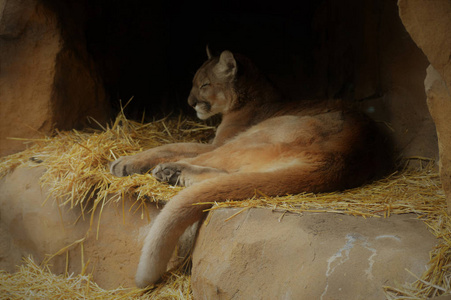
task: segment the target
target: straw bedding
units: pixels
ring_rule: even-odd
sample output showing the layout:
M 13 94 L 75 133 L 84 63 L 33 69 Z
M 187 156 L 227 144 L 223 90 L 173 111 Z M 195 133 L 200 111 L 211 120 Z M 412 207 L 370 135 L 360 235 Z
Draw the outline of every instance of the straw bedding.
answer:
M 127 120 L 121 112 L 111 126 L 102 130 L 61 132 L 56 132 L 55 136 L 33 140 L 28 150 L 0 159 L 0 179 L 19 166 L 45 166 L 47 170 L 41 178 L 41 184 L 49 187 L 49 198 L 56 199 L 60 205 L 80 206 L 85 216 L 94 216 L 94 211 L 101 210 L 110 201 L 121 201 L 125 194 L 135 195 L 134 207 L 144 216 L 147 212 L 146 201 L 167 201 L 181 189 L 159 183 L 149 174 L 118 178 L 111 175 L 108 170 L 108 163 L 120 156 L 129 155 L 167 143 L 186 141 L 206 141 L 214 132 L 213 127 L 184 118 L 169 118 L 145 124 Z M 440 243 L 431 253 L 429 269 L 410 286 L 385 287 L 387 299 L 419 299 L 451 293 L 451 217 L 446 214 L 445 196 L 441 189 L 438 175 L 429 164 L 421 169 L 399 171 L 380 181 L 358 188 L 342 192 L 323 194 L 304 194 L 279 197 L 268 197 L 258 192 L 252 199 L 232 202 L 214 203 L 212 209 L 227 207 L 241 207 L 243 211 L 253 207 L 261 207 L 288 213 L 301 213 L 308 211 L 347 214 L 365 217 L 386 218 L 393 214 L 414 213 L 427 224 Z M 0 272 L 0 296 L 6 299 L 33 298 L 66 298 L 113 299 L 191 299 L 190 277 L 180 270 L 167 276 L 163 283 L 146 293 L 138 289 L 103 290 L 96 285 L 89 274 L 73 275 L 53 275 L 45 264 L 38 265 L 29 257 L 15 274 Z M 91 200 L 93 205 L 86 205 Z
M 37 265 L 32 258 L 26 258 L 23 265 L 19 267 L 17 273 L 9 274 L 0 270 L 0 299 L 101 299 L 105 300 L 112 299 L 140 299 L 144 300 L 151 299 L 192 299 L 189 276 L 183 274 L 179 272 L 166 275 L 164 283 L 156 288 L 150 293 L 146 293 L 146 290 L 134 288 L 125 288 L 119 287 L 114 290 L 105 290 L 99 287 L 93 280 L 91 274 L 65 275 L 58 275 L 52 274 L 47 265 Z

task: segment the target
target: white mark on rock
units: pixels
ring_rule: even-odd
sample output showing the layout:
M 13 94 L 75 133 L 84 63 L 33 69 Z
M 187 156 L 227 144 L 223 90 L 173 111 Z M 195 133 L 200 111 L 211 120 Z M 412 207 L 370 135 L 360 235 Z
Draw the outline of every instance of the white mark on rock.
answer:
M 375 279 L 372 273 L 374 262 L 375 262 L 374 258 L 377 254 L 377 250 L 371 247 L 367 237 L 362 236 L 358 234 L 347 234 L 346 237 L 346 244 L 327 260 L 326 281 L 326 285 L 324 290 L 321 296 L 321 300 L 326 295 L 328 290 L 329 278 L 334 272 L 336 268 L 344 263 L 349 260 L 349 255 L 351 250 L 355 247 L 356 243 L 360 244 L 364 248 L 370 251 L 371 255 L 369 256 L 368 261 L 369 267 L 364 271 L 369 280 Z M 387 236 L 385 237 L 396 238 L 398 237 L 392 236 Z M 378 236 L 382 238 L 386 236 Z
M 327 260 L 328 264 L 326 275 L 327 277 L 331 275 L 334 271 L 336 267 L 342 264 L 348 260 L 349 260 L 349 255 L 350 251 L 354 246 L 355 241 L 359 238 L 358 236 L 349 234 L 346 237 L 346 244 Z M 341 258 L 339 262 L 333 267 L 332 268 L 332 263 L 339 258 Z
M 375 261 L 374 262 L 374 258 L 377 254 L 377 253 L 376 249 L 370 247 L 368 242 L 367 240 L 361 245 L 364 247 L 368 250 L 372 252 L 372 253 L 368 259 L 369 266 L 368 267 L 365 271 L 365 273 L 369 280 L 373 280 L 374 278 L 373 274 L 372 273 L 373 265 Z
M 288 290 L 285 294 L 283 298 L 282 299 L 286 300 L 290 300 L 294 298 L 293 297 L 291 290 Z
M 380 235 L 375 238 L 376 240 L 383 239 L 393 239 L 399 242 L 401 242 L 401 240 L 398 236 L 394 235 Z
M 323 298 L 326 294 L 328 289 L 329 277 L 335 270 L 337 266 L 338 266 L 349 260 L 349 255 L 350 251 L 354 246 L 356 240 L 357 240 L 358 236 L 349 234 L 347 234 L 346 237 L 346 244 L 327 260 L 326 281 L 326 285 L 324 290 L 322 294 L 321 295 L 321 300 L 323 299 Z M 340 259 L 336 265 L 332 267 L 332 264 L 338 259 Z

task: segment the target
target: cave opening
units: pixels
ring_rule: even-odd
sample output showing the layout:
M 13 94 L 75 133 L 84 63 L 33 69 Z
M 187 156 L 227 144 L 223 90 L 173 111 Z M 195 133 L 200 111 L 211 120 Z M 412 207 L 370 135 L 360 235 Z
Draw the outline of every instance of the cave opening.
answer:
M 420 155 L 427 157 L 437 157 L 435 126 L 427 109 L 424 81 L 428 60 L 410 37 L 401 21 L 396 1 L 325 0 L 281 1 L 175 1 L 71 0 L 67 1 L 43 0 L 25 0 L 32 4 L 20 6 L 20 12 L 29 17 L 13 18 L 18 15 L 11 4 L 10 15 L 17 30 L 4 30 L 4 52 L 13 57 L 3 67 L 3 89 L 9 89 L 10 101 L 3 106 L 4 116 L 14 114 L 16 102 L 26 103 L 29 110 L 43 112 L 35 121 L 28 117 L 27 126 L 23 126 L 18 122 L 4 121 L 4 136 L 34 136 L 39 132 L 51 132 L 55 128 L 66 130 L 88 126 L 85 121 L 87 116 L 97 118 L 101 123 L 113 118 L 124 104 L 133 98 L 124 111 L 129 119 L 149 121 L 181 112 L 195 116 L 187 101 L 193 75 L 206 58 L 206 44 L 217 55 L 225 49 L 248 56 L 281 90 L 289 100 L 340 98 L 364 111 L 381 124 L 386 124 L 401 156 Z M 24 147 L 16 141 L 9 141 L 3 153 L 10 153 Z M 25 87 L 26 97 L 23 90 L 8 88 L 17 85 Z
M 343 86 L 331 92 L 324 85 L 327 78 L 335 72 L 328 69 L 320 53 L 323 49 L 324 37 L 322 31 L 327 24 L 327 18 L 320 16 L 321 10 L 327 9 L 325 1 L 276 2 L 272 1 L 249 2 L 237 1 L 217 2 L 201 1 L 197 2 L 133 1 L 104 1 L 98 0 L 85 2 L 85 32 L 87 49 L 92 57 L 103 80 L 107 95 L 116 112 L 120 100 L 124 103 L 133 97 L 126 111 L 130 118 L 140 119 L 144 111 L 147 117 L 161 116 L 181 110 L 187 113 L 193 113 L 186 103 L 193 75 L 206 58 L 205 48 L 208 44 L 213 53 L 218 54 L 225 49 L 244 54 L 252 59 L 260 69 L 284 91 L 288 98 L 301 99 L 305 98 L 348 97 Z
M 111 1 L 97 0 L 62 4 L 47 0 L 57 11 L 64 28 L 70 28 L 72 18 L 82 29 L 86 49 L 103 81 L 103 85 L 114 115 L 124 103 L 133 97 L 125 112 L 128 118 L 147 121 L 180 112 L 194 116 L 194 112 L 186 103 L 194 73 L 206 59 L 206 44 L 217 56 L 225 49 L 246 55 L 278 86 L 289 100 L 340 98 L 364 111 L 380 123 L 386 124 L 395 141 L 397 151 L 403 156 L 419 152 L 431 156 L 436 156 L 436 138 L 434 125 L 428 113 L 423 85 L 427 60 L 412 40 L 400 20 L 396 1 L 323 0 L 319 1 L 306 0 L 294 2 L 286 1 L 192 1 Z

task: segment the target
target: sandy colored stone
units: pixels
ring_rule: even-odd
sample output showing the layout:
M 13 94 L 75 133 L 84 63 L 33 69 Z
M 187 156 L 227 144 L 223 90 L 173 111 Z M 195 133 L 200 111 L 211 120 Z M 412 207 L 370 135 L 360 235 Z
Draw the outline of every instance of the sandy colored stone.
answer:
M 88 265 L 87 272 L 93 272 L 94 281 L 102 287 L 113 289 L 121 285 L 130 287 L 134 287 L 134 277 L 140 254 L 143 240 L 151 224 L 145 216 L 142 220 L 140 211 L 134 213 L 135 209 L 129 210 L 133 201 L 124 198 L 124 210 L 122 210 L 122 203 L 106 206 L 102 212 L 99 229 L 99 237 L 96 239 L 98 219 L 98 213 L 95 217 L 93 226 L 90 231 L 90 214 L 85 215 L 85 219 L 79 218 L 80 212 L 79 206 L 70 209 L 66 206 L 61 208 L 62 220 L 55 201 L 52 197 L 42 206 L 48 195 L 45 188 L 40 187 L 39 178 L 45 170 L 41 168 L 30 168 L 23 167 L 16 170 L 0 180 L 0 269 L 9 272 L 14 272 L 17 265 L 22 264 L 22 258 L 32 255 L 36 262 L 40 263 L 49 255 L 55 254 L 61 249 L 84 237 L 83 248 L 84 263 Z M 70 248 L 69 255 L 69 273 L 79 274 L 82 269 L 82 254 L 81 243 Z M 66 254 L 64 253 L 50 260 L 52 271 L 58 274 L 64 274 L 66 266 Z M 158 211 L 154 206 L 148 205 L 150 211 L 149 215 L 152 221 Z
M 451 2 L 447 0 L 436 0 L 432 1 L 414 0 L 398 0 L 399 14 L 405 27 L 414 41 L 426 55 L 429 61 L 445 80 L 449 88 L 451 85 L 451 65 L 450 61 L 451 53 Z
M 448 210 L 451 214 L 451 96 L 450 91 L 445 82 L 435 68 L 432 65 L 427 68 L 427 75 L 425 81 L 425 87 L 427 95 L 427 102 L 432 116 L 433 116 L 436 126 L 439 139 L 440 163 L 440 176 L 443 188 L 447 197 Z
M 52 254 L 57 252 L 58 250 L 71 243 L 70 235 L 74 241 L 83 237 L 83 231 L 75 232 L 72 224 L 76 219 L 76 215 L 75 210 L 64 212 L 64 225 L 61 223 L 58 210 L 55 204 L 51 202 L 47 205 L 42 206 L 45 196 L 45 192 L 40 188 L 38 179 L 44 171 L 41 167 L 31 169 L 19 169 L 8 176 L 4 177 L 0 182 L 0 226 L 1 238 L 0 268 L 9 272 L 15 271 L 15 266 L 21 264 L 21 258 L 32 254 L 37 260 L 41 261 L 45 258 L 45 254 Z M 65 264 L 61 261 L 55 259 L 55 264 L 56 268 L 60 268 Z
M 79 128 L 87 124 L 87 117 L 91 116 L 101 122 L 106 122 L 109 113 L 101 80 L 96 74 L 91 61 L 86 51 L 85 42 L 80 34 L 74 31 L 64 34 L 60 23 L 54 12 L 37 0 L 5 0 L 0 3 L 0 142 L 0 156 L 17 152 L 26 148 L 24 141 L 12 140 L 8 138 L 41 138 L 45 134 L 52 133 L 54 128 L 65 129 Z M 82 26 L 70 26 L 81 32 Z
M 12 1 L 2 0 L 0 3 L 0 36 L 8 38 L 15 38 L 19 36 L 25 28 L 28 21 L 36 6 L 36 1 L 32 0 L 18 0 Z
M 446 0 L 429 1 L 413 0 L 400 0 L 398 3 L 400 16 L 407 30 L 415 42 L 422 50 L 427 57 L 431 65 L 427 70 L 427 75 L 424 83 L 427 96 L 427 103 L 436 127 L 438 138 L 440 175 L 443 188 L 447 197 L 448 210 L 451 214 L 451 95 L 450 97 L 451 83 L 451 2 Z
M 201 227 L 193 255 L 192 288 L 196 299 L 384 299 L 382 286 L 398 283 L 411 282 L 415 280 L 405 269 L 409 270 L 415 274 L 421 275 L 429 260 L 429 252 L 438 241 L 428 231 L 424 223 L 415 219 L 414 215 L 393 216 L 388 219 L 365 218 L 334 214 L 284 214 L 266 209 L 251 209 L 236 216 L 228 221 L 224 221 L 240 209 L 221 209 L 213 212 L 208 224 Z

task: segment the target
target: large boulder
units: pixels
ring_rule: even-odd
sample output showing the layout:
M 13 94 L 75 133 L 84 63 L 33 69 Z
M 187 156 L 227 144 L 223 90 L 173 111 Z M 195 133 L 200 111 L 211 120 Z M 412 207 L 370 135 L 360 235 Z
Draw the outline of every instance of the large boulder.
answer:
M 443 188 L 447 196 L 448 212 L 451 213 L 451 95 L 450 97 L 451 86 L 451 2 L 446 0 L 431 1 L 411 0 L 399 0 L 398 4 L 400 16 L 404 25 L 414 41 L 422 50 L 427 57 L 431 65 L 428 69 L 425 85 L 429 110 L 435 123 L 437 132 L 440 156 L 440 174 Z
M 18 265 L 22 264 L 22 258 L 31 255 L 38 264 L 53 255 L 58 254 L 49 261 L 52 271 L 57 274 L 64 274 L 66 270 L 66 259 L 68 259 L 68 272 L 77 274 L 81 273 L 86 265 L 85 272 L 93 274 L 94 281 L 104 288 L 114 289 L 121 286 L 134 287 L 134 277 L 139 258 L 143 240 L 154 217 L 159 212 L 155 206 L 148 205 L 148 218 L 137 208 L 130 209 L 134 201 L 130 199 L 123 199 L 123 208 L 122 202 L 106 205 L 102 212 L 99 223 L 100 204 L 92 223 L 88 205 L 83 218 L 79 205 L 70 209 L 70 205 L 59 206 L 53 197 L 48 198 L 48 188 L 40 186 L 40 178 L 45 169 L 41 167 L 35 168 L 20 167 L 0 180 L 0 269 L 13 273 Z M 69 254 L 66 258 L 66 249 Z
M 102 83 L 87 52 L 83 35 L 82 20 L 76 20 L 75 15 L 58 18 L 53 9 L 36 0 L 7 0 L 0 3 L 0 156 L 17 152 L 25 148 L 23 141 L 8 138 L 41 138 L 45 134 L 52 133 L 54 128 L 67 129 L 82 127 L 87 124 L 87 116 L 92 117 L 102 123 L 109 118 L 109 109 Z M 74 9 L 68 6 L 67 10 Z
M 429 261 L 429 253 L 437 242 L 436 238 L 428 231 L 424 223 L 416 219 L 415 215 L 399 215 L 384 219 L 355 217 L 330 213 L 326 214 L 306 213 L 302 215 L 273 212 L 267 209 L 251 209 L 225 221 L 239 210 L 237 209 L 220 209 L 212 212 L 208 222 L 201 227 L 193 254 L 192 287 L 195 299 L 384 299 L 383 287 L 416 280 L 407 270 L 420 277 Z

